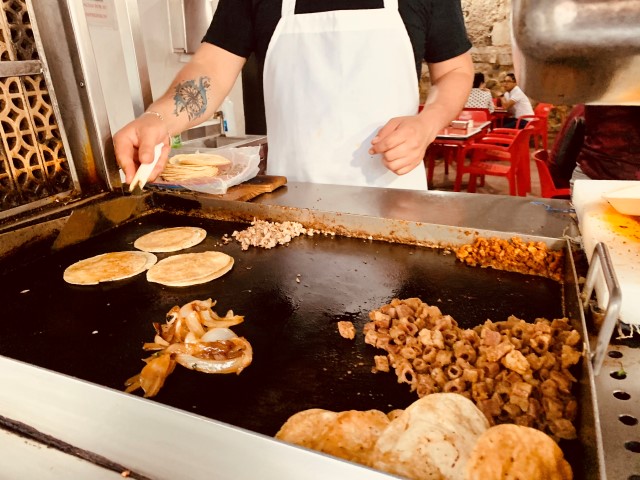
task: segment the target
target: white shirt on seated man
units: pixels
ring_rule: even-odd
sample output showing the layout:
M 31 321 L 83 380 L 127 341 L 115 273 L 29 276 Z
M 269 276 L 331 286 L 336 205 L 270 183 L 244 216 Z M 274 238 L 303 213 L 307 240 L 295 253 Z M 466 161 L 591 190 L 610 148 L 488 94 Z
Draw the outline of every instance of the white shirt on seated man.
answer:
M 511 116 L 504 120 L 503 127 L 508 128 L 515 128 L 517 123 L 517 119 L 526 115 L 534 115 L 533 108 L 529 99 L 516 82 L 514 73 L 508 73 L 501 82 L 505 90 L 505 92 L 501 100 L 502 107 L 506 109 Z M 522 128 L 526 125 L 526 121 L 521 121 L 519 127 Z

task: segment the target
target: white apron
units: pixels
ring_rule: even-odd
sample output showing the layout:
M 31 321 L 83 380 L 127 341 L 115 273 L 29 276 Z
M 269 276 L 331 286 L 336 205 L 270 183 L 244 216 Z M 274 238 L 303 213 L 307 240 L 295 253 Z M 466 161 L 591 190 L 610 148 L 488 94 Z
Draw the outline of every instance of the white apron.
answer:
M 283 0 L 281 18 L 275 30 L 267 51 L 263 77 L 269 151 L 267 174 L 286 176 L 290 181 L 427 190 L 427 180 L 423 162 L 406 175 L 398 176 L 382 164 L 381 155 L 369 155 L 372 137 L 393 117 L 417 114 L 419 97 L 413 52 L 407 32 L 399 13 L 397 0 L 385 0 L 383 9 L 346 10 L 294 15 L 296 0 Z

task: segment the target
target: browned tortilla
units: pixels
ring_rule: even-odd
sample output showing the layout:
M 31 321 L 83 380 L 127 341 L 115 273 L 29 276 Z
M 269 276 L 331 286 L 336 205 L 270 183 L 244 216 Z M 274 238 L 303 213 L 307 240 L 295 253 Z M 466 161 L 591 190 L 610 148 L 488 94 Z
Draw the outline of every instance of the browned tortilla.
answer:
M 138 251 L 122 251 L 118 252 L 111 252 L 99 255 L 76 262 L 65 269 L 63 275 L 63 279 L 68 283 L 79 285 L 94 285 L 99 283 L 120 280 L 134 276 L 146 270 L 156 263 L 157 257 L 151 253 Z
M 172 252 L 192 247 L 202 242 L 207 234 L 206 230 L 196 227 L 174 227 L 154 231 L 140 237 L 134 242 L 134 247 L 147 252 Z
M 147 272 L 147 281 L 154 282 L 169 286 L 187 286 L 209 282 L 225 274 L 233 267 L 234 259 L 228 255 L 221 252 L 211 251 L 199 253 L 190 253 L 175 255 L 164 259 L 160 261 Z
M 511 424 L 505 424 L 492 427 L 482 434 L 473 449 L 467 467 L 467 473 L 464 480 L 491 480 L 514 479 L 541 480 L 571 480 L 573 477 L 570 465 L 563 457 L 563 452 L 553 439 L 541 431 L 528 427 Z

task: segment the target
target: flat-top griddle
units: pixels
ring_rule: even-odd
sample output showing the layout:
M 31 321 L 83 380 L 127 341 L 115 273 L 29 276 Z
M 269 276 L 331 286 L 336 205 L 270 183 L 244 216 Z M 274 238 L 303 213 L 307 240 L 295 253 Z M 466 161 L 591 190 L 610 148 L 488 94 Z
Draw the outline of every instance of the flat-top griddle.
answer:
M 123 390 L 125 380 L 143 368 L 142 358 L 151 354 L 142 350 L 142 343 L 154 340 L 153 322 L 163 322 L 170 308 L 197 299 L 213 298 L 218 302 L 214 309 L 222 316 L 229 309 L 245 317 L 245 322 L 232 328 L 250 341 L 254 349 L 253 363 L 239 375 L 206 375 L 178 366 L 153 400 L 267 435 L 273 435 L 290 415 L 306 408 L 323 408 L 332 410 L 404 408 L 418 397 L 403 384 L 398 384 L 393 373 L 372 374 L 373 356 L 383 352 L 363 343 L 362 327 L 368 320 L 368 312 L 396 298 L 417 297 L 451 315 L 465 328 L 490 320 L 502 321 L 512 314 L 532 322 L 536 317 L 558 318 L 563 316 L 563 290 L 561 284 L 544 278 L 465 266 L 443 250 L 381 241 L 325 235 L 300 236 L 289 244 L 268 250 L 253 248 L 243 252 L 236 241 L 224 245 L 222 237 L 249 225 L 161 212 L 143 216 L 95 237 L 42 258 L 37 258 L 1 275 L 0 299 L 6 310 L 0 321 L 0 354 L 118 390 Z M 72 286 L 62 280 L 63 270 L 75 261 L 109 251 L 130 250 L 136 238 L 155 229 L 183 225 L 200 226 L 209 232 L 203 243 L 178 253 L 219 250 L 235 258 L 233 270 L 215 281 L 190 287 L 169 287 L 147 282 L 144 274 L 125 280 L 93 286 Z M 353 320 L 359 333 L 354 342 L 340 337 L 336 328 L 339 320 Z M 161 253 L 159 260 L 174 253 Z

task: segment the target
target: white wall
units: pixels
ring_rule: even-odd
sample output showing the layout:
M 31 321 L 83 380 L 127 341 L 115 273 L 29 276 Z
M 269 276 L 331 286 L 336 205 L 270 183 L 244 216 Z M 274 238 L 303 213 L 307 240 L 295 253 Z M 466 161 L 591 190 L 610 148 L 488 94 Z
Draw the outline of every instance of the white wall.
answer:
M 104 11 L 109 18 L 100 20 L 87 15 L 91 38 L 107 109 L 111 129 L 114 133 L 134 118 L 131 96 L 127 78 L 124 55 L 115 17 L 114 0 L 103 0 L 99 2 L 106 7 Z M 187 60 L 189 56 L 177 54 L 172 51 L 167 0 L 139 0 L 138 4 L 152 96 L 154 100 L 165 93 L 175 75 Z M 245 129 L 241 81 L 239 77 L 229 96 L 234 105 L 238 133 L 244 133 Z M 217 6 L 218 0 L 211 0 L 214 10 Z M 85 12 L 88 12 L 87 4 L 93 2 L 89 0 L 85 4 Z

